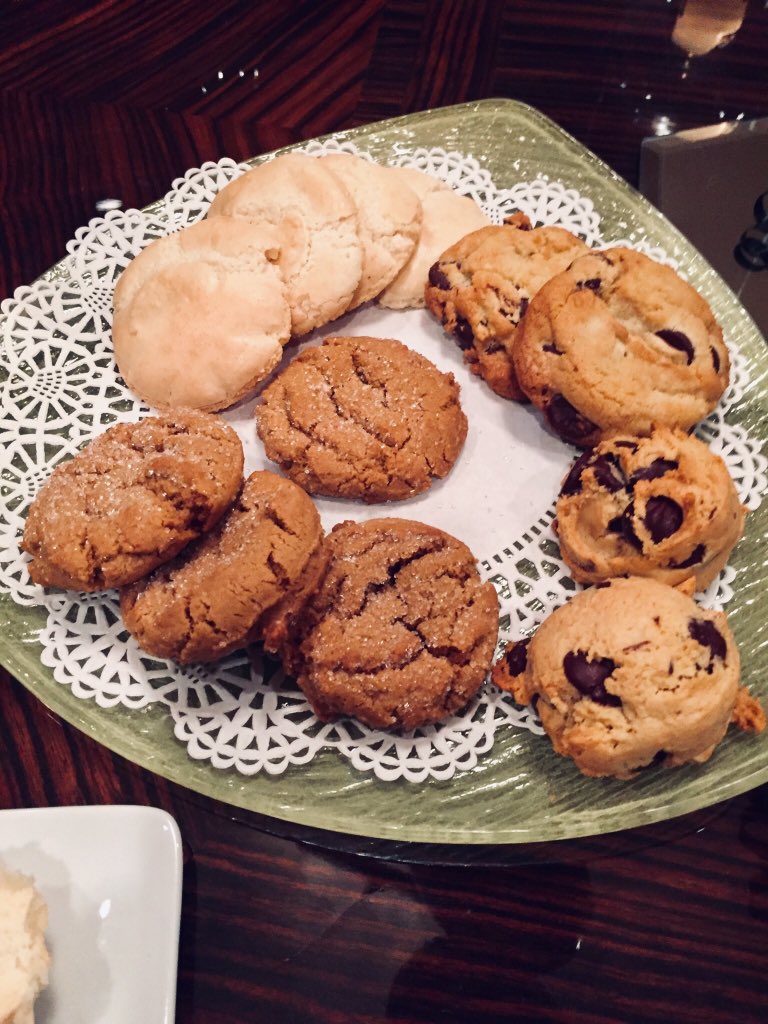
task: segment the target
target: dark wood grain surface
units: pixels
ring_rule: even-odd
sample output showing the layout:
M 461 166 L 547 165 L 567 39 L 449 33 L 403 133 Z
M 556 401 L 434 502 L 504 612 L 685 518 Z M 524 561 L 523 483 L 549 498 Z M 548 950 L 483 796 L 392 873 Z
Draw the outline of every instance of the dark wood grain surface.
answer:
M 125 761 L 49 713 L 22 685 L 3 671 L 0 684 L 0 808 L 130 802 L 162 807 L 174 814 L 183 836 L 185 861 L 177 1008 L 179 1024 L 410 1022 L 747 1022 L 768 1021 L 768 789 L 762 788 L 701 812 L 651 827 L 587 840 L 477 851 L 354 841 L 281 825 L 208 801 Z M 536 106 L 636 184 L 640 141 L 662 123 L 675 129 L 768 115 L 768 12 L 760 0 L 748 4 L 743 25 L 727 45 L 690 59 L 671 39 L 683 4 L 662 0 L 471 2 L 427 0 L 312 0 L 289 3 L 107 0 L 12 0 L 4 5 L 0 41 L 0 298 L 10 294 L 64 256 L 66 242 L 112 197 L 128 208 L 154 201 L 185 168 L 227 155 L 241 159 L 294 141 L 420 109 L 499 95 Z

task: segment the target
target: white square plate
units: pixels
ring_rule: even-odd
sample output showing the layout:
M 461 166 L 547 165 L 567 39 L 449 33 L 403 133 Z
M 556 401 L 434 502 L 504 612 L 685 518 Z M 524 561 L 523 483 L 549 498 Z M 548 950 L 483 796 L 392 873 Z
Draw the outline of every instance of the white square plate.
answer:
M 35 1024 L 172 1024 L 174 1016 L 181 896 L 181 839 L 174 818 L 159 809 L 136 806 L 89 806 L 0 811 L 0 865 L 31 876 L 49 908 L 49 923 L 46 938 L 51 955 L 50 983 L 36 1003 Z

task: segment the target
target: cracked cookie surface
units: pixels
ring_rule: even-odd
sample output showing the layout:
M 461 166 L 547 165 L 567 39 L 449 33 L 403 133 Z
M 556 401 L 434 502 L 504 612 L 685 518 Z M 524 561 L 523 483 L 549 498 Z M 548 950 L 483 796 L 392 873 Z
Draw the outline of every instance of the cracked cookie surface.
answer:
M 212 528 L 236 496 L 242 483 L 243 449 L 237 434 L 220 418 L 188 409 L 135 422 L 118 424 L 107 430 L 69 461 L 57 467 L 30 507 L 21 547 L 33 557 L 28 567 L 32 580 L 40 585 L 90 591 L 119 587 L 135 581 L 176 555 L 185 545 Z
M 276 261 L 284 280 L 290 309 L 292 334 L 302 335 L 334 319 L 346 311 L 359 285 L 362 272 L 362 245 L 359 237 L 357 207 L 347 188 L 319 159 L 298 153 L 286 153 L 258 165 L 226 185 L 213 200 L 207 216 L 212 220 L 223 218 L 239 221 L 261 238 L 266 231 L 271 235 L 277 254 Z
M 588 251 L 586 244 L 567 230 L 555 227 L 532 228 L 526 215 L 517 214 L 502 225 L 494 225 L 474 231 L 446 250 L 431 267 L 425 297 L 426 306 L 441 323 L 446 333 L 454 337 L 472 371 L 482 377 L 498 395 L 519 400 L 525 397 L 517 382 L 511 355 L 520 323 L 533 296 L 548 280 L 566 269 L 571 262 Z
M 468 423 L 459 403 L 459 387 L 452 374 L 442 373 L 428 360 L 396 340 L 364 337 L 331 337 L 320 346 L 305 349 L 265 389 L 256 410 L 257 427 L 268 457 L 309 493 L 379 502 L 406 498 L 426 490 L 435 478 L 443 477 L 450 471 L 463 445 Z
M 588 448 L 615 431 L 647 436 L 654 425 L 689 429 L 714 409 L 729 380 L 729 359 L 722 332 L 705 300 L 671 268 L 633 250 L 618 247 L 588 254 L 575 260 L 567 270 L 548 281 L 531 300 L 512 353 L 517 379 L 523 391 L 542 412 L 554 431 L 567 441 Z
M 562 555 L 578 582 L 590 583 L 625 575 L 651 576 L 674 587 L 693 576 L 696 590 L 704 591 L 720 572 L 743 531 L 745 512 L 724 461 L 700 440 L 681 431 L 658 428 L 647 438 L 613 436 L 579 457 L 566 475 L 557 502 L 557 531 Z
M 585 775 L 631 778 L 638 770 L 651 765 L 670 767 L 707 760 L 733 720 L 741 728 L 760 731 L 766 722 L 761 707 L 740 684 L 740 656 L 724 613 L 705 610 L 680 591 L 651 579 L 637 578 L 612 580 L 579 593 L 544 620 L 531 640 L 514 643 L 494 667 L 492 678 L 503 688 L 511 690 L 520 704 L 533 703 L 557 753 L 570 757 Z
M 439 720 L 463 708 L 480 688 L 490 667 L 498 630 L 498 600 L 492 584 L 481 581 L 471 552 L 463 543 L 437 529 L 414 521 L 386 518 L 361 523 L 347 522 L 338 525 L 324 540 L 322 563 L 312 587 L 293 608 L 290 631 L 284 634 L 283 655 L 318 717 L 324 720 L 351 715 L 373 728 L 413 729 Z
M 390 284 L 410 258 L 415 248 L 421 230 L 422 206 L 418 195 L 390 168 L 348 153 L 338 152 L 317 158 L 323 166 L 339 177 L 350 193 L 357 207 L 358 217 L 358 233 L 362 248 L 362 271 L 360 281 L 348 307 L 353 309 L 375 297 Z
M 291 482 L 264 470 L 249 475 L 237 500 L 215 529 L 171 562 L 157 570 L 150 577 L 120 591 L 120 607 L 126 627 L 147 653 L 185 663 L 212 661 L 259 638 L 262 615 L 275 605 L 301 574 L 322 537 L 318 512 L 306 493 Z
M 271 244 L 265 234 L 228 218 L 201 221 L 149 243 L 123 271 L 115 287 L 112 335 L 116 364 L 126 384 L 151 406 L 159 409 L 194 408 L 213 412 L 231 406 L 263 380 L 279 361 L 290 334 L 290 312 L 281 273 L 268 256 Z

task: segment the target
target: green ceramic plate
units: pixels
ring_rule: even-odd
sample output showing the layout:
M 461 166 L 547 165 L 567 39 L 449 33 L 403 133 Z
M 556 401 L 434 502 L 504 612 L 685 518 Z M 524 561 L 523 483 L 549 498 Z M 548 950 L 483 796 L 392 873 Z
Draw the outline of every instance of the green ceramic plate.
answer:
M 384 783 L 356 771 L 329 751 L 306 768 L 293 768 L 280 776 L 260 775 L 248 778 L 193 761 L 173 736 L 171 716 L 158 706 L 140 712 L 119 708 L 103 711 L 93 702 L 77 699 L 41 665 L 34 632 L 43 624 L 43 611 L 20 608 L 4 595 L 0 599 L 0 659 L 49 708 L 87 734 L 133 762 L 200 793 L 279 821 L 375 839 L 451 844 L 511 844 L 600 834 L 664 820 L 716 803 L 768 780 L 768 735 L 754 737 L 731 733 L 704 767 L 649 772 L 631 783 L 585 779 L 567 761 L 554 755 L 546 739 L 524 732 L 500 730 L 494 747 L 475 770 L 457 774 L 450 782 Z M 492 100 L 417 114 L 341 133 L 337 138 L 349 140 L 386 162 L 396 147 L 440 147 L 473 155 L 501 188 L 544 175 L 576 189 L 596 205 L 604 239 L 644 240 L 662 247 L 684 267 L 691 281 L 710 302 L 729 339 L 742 350 L 750 365 L 751 385 L 733 417 L 756 438 L 764 439 L 768 432 L 765 342 L 738 300 L 708 264 L 662 216 L 603 163 L 536 111 L 512 101 Z M 738 573 L 728 613 L 742 651 L 745 682 L 757 696 L 768 697 L 768 625 L 766 541 L 768 506 L 748 516 L 747 531 L 731 562 Z

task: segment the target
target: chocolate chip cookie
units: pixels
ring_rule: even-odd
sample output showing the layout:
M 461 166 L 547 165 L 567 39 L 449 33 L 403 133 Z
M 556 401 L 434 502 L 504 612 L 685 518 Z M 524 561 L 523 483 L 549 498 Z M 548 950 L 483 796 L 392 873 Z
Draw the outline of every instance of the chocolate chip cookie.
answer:
M 467 421 L 459 403 L 459 387 L 452 375 L 440 372 L 431 362 L 396 340 L 365 337 L 330 337 L 317 347 L 305 349 L 266 387 L 256 410 L 257 428 L 267 454 L 291 479 L 313 494 L 358 498 L 371 503 L 407 498 L 426 490 L 435 478 L 444 477 L 452 468 L 466 437 Z
M 261 470 L 249 476 L 235 504 L 214 530 L 147 578 L 121 590 L 120 603 L 124 624 L 145 651 L 154 656 L 173 659 L 180 663 L 209 662 L 260 638 L 261 617 L 295 584 L 323 536 L 317 511 L 308 495 L 289 480 Z
M 689 429 L 716 406 L 729 380 L 729 358 L 721 330 L 705 300 L 673 270 L 631 249 L 616 248 L 581 256 L 567 270 L 548 281 L 532 299 L 512 353 L 520 388 L 542 412 L 552 429 L 566 441 L 588 448 L 615 431 L 647 436 L 653 425 Z
M 372 727 L 411 730 L 439 720 L 462 709 L 478 691 L 490 667 L 498 630 L 498 600 L 493 586 L 480 580 L 472 554 L 464 544 L 436 528 L 406 520 L 388 518 L 340 524 L 325 538 L 320 568 L 310 592 L 300 596 L 286 619 L 291 627 L 283 633 L 282 653 L 318 717 L 325 721 L 349 715 Z
M 237 434 L 219 417 L 190 410 L 185 410 L 112 426 L 69 461 L 58 466 L 30 506 L 21 546 L 31 557 L 28 570 L 33 581 L 44 586 L 93 591 L 123 586 L 140 578 L 174 556 L 191 541 L 212 528 L 235 498 L 242 484 L 243 450 Z
M 761 707 L 740 684 L 740 656 L 724 613 L 704 610 L 680 591 L 651 579 L 631 578 L 603 583 L 579 593 L 549 616 L 540 626 L 531 640 L 514 643 L 494 668 L 492 680 L 512 691 L 518 703 L 533 703 L 557 753 L 570 757 L 584 775 L 629 779 L 647 765 L 670 767 L 708 760 L 731 722 L 751 731 L 762 731 L 766 721 Z
M 745 512 L 724 461 L 699 440 L 680 431 L 658 427 L 647 439 L 615 435 L 579 456 L 564 480 L 557 503 L 557 530 L 562 556 L 577 581 L 590 583 L 625 575 L 650 576 L 674 586 L 693 576 L 697 590 L 705 590 L 723 568 L 743 529 Z
M 482 377 L 498 395 L 518 400 L 525 397 L 517 382 L 511 355 L 520 323 L 534 294 L 551 278 L 565 270 L 572 261 L 588 251 L 587 244 L 565 229 L 554 227 L 533 228 L 526 216 L 517 214 L 502 225 L 489 226 L 470 233 L 443 253 L 430 269 L 425 296 L 426 306 L 440 321 L 445 331 L 457 341 L 471 370 Z

